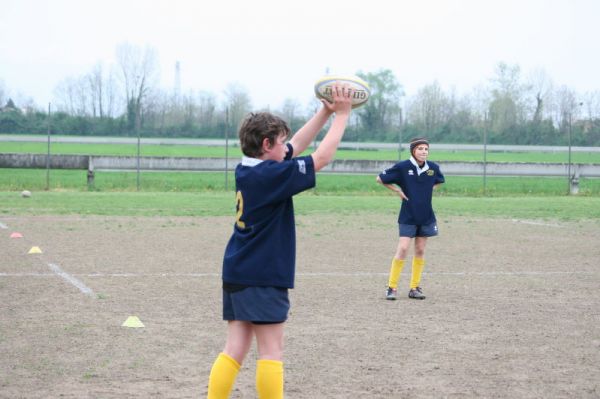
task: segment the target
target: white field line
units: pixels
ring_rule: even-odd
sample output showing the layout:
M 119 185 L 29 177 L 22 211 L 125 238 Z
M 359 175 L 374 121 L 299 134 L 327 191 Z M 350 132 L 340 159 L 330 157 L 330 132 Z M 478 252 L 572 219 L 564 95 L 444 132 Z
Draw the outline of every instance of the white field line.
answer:
M 548 275 L 567 275 L 576 274 L 587 275 L 600 274 L 600 272 L 590 271 L 592 272 L 580 271 L 546 271 L 542 272 L 532 271 L 524 271 L 504 272 L 501 271 L 497 272 L 423 272 L 424 275 L 438 275 L 461 276 L 465 275 L 486 276 L 496 276 L 507 275 L 505 276 L 537 275 L 541 276 Z M 332 272 L 319 272 L 315 273 L 297 273 L 296 276 L 322 276 L 345 277 L 375 276 L 388 276 L 390 273 L 378 272 L 358 272 L 354 273 Z
M 80 281 L 76 278 L 65 272 L 57 265 L 50 263 L 48 263 L 49 268 L 57 275 L 76 287 L 83 293 L 90 296 L 94 295 L 93 291 Z
M 0 277 L 51 277 L 57 274 L 76 286 L 84 293 L 92 291 L 74 277 L 100 278 L 115 277 L 137 278 L 152 277 L 221 277 L 220 273 L 102 273 L 76 274 L 70 275 L 64 272 L 55 265 L 49 264 L 49 267 L 58 269 L 54 274 L 50 273 L 8 273 L 0 272 Z M 600 274 L 600 271 L 547 271 L 543 272 L 533 271 L 521 271 L 505 272 L 500 271 L 496 272 L 423 272 L 424 275 L 471 276 L 539 276 L 562 275 L 593 275 Z M 314 273 L 296 273 L 296 276 L 307 277 L 353 277 L 388 276 L 388 273 L 380 272 L 356 272 L 352 273 L 336 272 L 316 272 Z M 82 288 L 75 284 L 72 280 L 77 281 Z
M 529 221 L 523 220 L 513 219 L 512 221 L 515 223 L 519 223 L 533 225 L 539 226 L 554 227 L 562 227 L 558 224 L 548 223 L 537 222 L 533 221 Z

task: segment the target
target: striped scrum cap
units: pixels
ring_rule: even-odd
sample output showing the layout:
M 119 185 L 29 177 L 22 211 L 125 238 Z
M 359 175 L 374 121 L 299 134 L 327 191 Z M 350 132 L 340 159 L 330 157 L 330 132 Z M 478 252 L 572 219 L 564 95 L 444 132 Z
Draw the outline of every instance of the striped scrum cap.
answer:
M 421 144 L 427 144 L 429 147 L 429 143 L 427 139 L 425 138 L 415 138 L 410 141 L 410 151 L 412 155 L 412 153 L 415 147 Z

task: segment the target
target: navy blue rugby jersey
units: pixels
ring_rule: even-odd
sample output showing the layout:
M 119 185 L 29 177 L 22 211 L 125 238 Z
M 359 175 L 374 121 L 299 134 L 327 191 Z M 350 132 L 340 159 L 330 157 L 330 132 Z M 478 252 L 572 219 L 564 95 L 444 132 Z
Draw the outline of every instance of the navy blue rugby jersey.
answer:
M 444 177 L 438 165 L 434 162 L 428 161 L 424 164 L 423 168 L 417 168 L 416 161 L 414 164 L 410 159 L 399 162 L 390 168 L 383 171 L 379 176 L 382 182 L 386 184 L 394 184 L 398 185 L 409 199 L 408 201 L 402 200 L 398 221 L 401 224 L 420 225 L 426 225 L 436 222 L 435 216 L 432 206 L 432 195 L 434 185 L 442 183 L 445 181 Z
M 223 264 L 223 279 L 225 283 L 253 286 L 271 286 L 289 288 L 294 287 L 296 242 L 295 233 L 295 223 L 292 196 L 315 186 L 316 180 L 312 156 L 292 158 L 293 148 L 288 144 L 288 150 L 285 161 L 260 160 L 246 157 L 235 169 L 236 185 L 237 216 L 233 233 L 226 247 Z

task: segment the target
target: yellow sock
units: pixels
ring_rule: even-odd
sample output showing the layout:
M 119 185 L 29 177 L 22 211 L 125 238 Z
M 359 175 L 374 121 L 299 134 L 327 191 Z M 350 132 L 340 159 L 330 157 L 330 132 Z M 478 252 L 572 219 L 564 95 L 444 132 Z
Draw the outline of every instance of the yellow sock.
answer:
M 260 359 L 257 361 L 256 374 L 256 387 L 259 399 L 283 399 L 283 388 L 284 384 L 283 375 L 283 363 L 280 361 L 264 359 Z
M 388 286 L 392 288 L 397 288 L 401 272 L 403 268 L 404 263 L 404 259 L 398 259 L 394 258 L 390 269 L 389 279 Z
M 228 398 L 236 378 L 238 372 L 241 366 L 236 360 L 224 353 L 220 353 L 214 363 L 210 374 L 208 388 L 208 394 L 207 399 L 224 399 Z
M 413 289 L 419 286 L 421 280 L 421 276 L 424 266 L 425 262 L 424 258 L 415 258 L 417 257 L 413 258 L 412 267 L 412 275 L 411 277 L 410 288 Z

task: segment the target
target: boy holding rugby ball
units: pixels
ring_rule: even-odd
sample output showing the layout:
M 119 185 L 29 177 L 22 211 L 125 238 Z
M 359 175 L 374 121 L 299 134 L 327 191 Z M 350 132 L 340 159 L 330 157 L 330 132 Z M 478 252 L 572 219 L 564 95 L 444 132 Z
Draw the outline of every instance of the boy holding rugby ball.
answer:
M 235 170 L 237 213 L 232 235 L 225 249 L 222 274 L 223 286 L 223 318 L 228 323 L 225 347 L 213 363 L 208 384 L 208 399 L 228 398 L 240 368 L 254 338 L 257 342 L 256 387 L 259 398 L 283 398 L 283 332 L 289 309 L 288 290 L 294 287 L 295 257 L 295 226 L 292 196 L 315 186 L 315 173 L 331 162 L 343 135 L 351 112 L 352 89 L 335 83 L 333 87 L 332 102 L 323 101 L 323 107 L 286 143 L 290 130 L 283 120 L 269 113 L 251 113 L 244 120 L 239 131 L 240 144 L 244 157 Z M 311 143 L 332 114 L 336 114 L 327 133 L 313 154 L 306 156 L 298 157 Z

